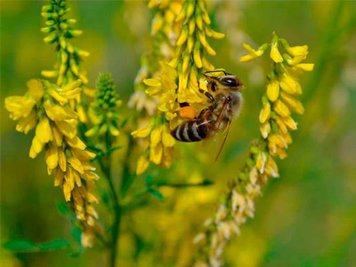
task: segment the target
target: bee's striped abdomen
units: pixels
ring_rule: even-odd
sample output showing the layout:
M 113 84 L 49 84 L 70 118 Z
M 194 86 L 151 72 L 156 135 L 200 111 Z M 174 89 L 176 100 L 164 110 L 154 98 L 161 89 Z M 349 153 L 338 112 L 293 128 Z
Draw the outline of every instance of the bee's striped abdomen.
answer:
M 206 123 L 199 121 L 196 120 L 192 121 L 188 121 L 176 127 L 171 133 L 174 138 L 179 141 L 186 142 L 195 142 L 200 141 L 206 138 L 208 133 L 208 127 Z

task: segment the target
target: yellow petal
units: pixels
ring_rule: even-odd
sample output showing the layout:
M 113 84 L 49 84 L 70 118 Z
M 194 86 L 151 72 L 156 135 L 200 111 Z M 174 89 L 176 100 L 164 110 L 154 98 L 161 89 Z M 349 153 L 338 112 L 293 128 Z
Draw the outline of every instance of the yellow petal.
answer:
M 55 122 L 57 126 L 61 133 L 71 139 L 72 137 L 73 139 L 76 135 L 76 130 L 75 121 L 73 120 L 67 120 L 63 121 L 57 121 Z
M 287 127 L 284 123 L 284 119 L 283 121 L 282 117 L 277 116 L 275 120 L 278 126 L 281 133 L 286 133 L 288 132 L 288 128 Z M 290 117 L 286 117 L 284 118 L 288 118 Z
M 51 120 L 56 121 L 61 121 L 69 119 L 73 119 L 77 118 L 77 117 L 76 113 L 72 110 L 68 108 L 64 108 L 64 107 L 58 105 L 54 105 L 54 104 L 48 101 L 45 104 L 44 102 L 44 107 L 47 115 Z
M 81 175 L 82 174 L 84 173 L 84 169 L 80 160 L 74 157 L 70 157 L 68 160 L 68 162 L 74 170 L 78 171 Z
M 304 112 L 304 108 L 301 102 L 296 99 L 296 98 L 292 96 L 282 92 L 281 96 L 284 102 L 288 105 L 290 109 L 298 114 L 302 115 Z
M 63 150 L 63 148 L 59 148 L 61 149 L 58 149 L 58 164 L 61 170 L 64 172 L 67 170 L 67 162 L 65 154 Z
M 63 186 L 63 191 L 65 199 L 68 203 L 71 199 L 71 193 L 74 188 L 74 179 L 73 174 L 71 168 L 69 168 L 67 172 L 66 172 L 64 176 L 65 180 Z
M 77 148 L 83 150 L 86 148 L 86 144 L 77 136 L 73 137 L 75 138 L 66 138 L 67 143 L 73 148 Z
M 63 139 L 63 135 L 58 129 L 56 126 L 52 126 L 51 128 L 52 130 L 52 134 L 54 143 L 58 146 L 61 146 L 62 144 Z
M 283 58 L 280 53 L 278 49 L 278 42 L 274 43 L 272 43 L 271 47 L 270 56 L 272 60 L 276 63 L 279 63 L 283 61 Z
M 176 46 L 180 46 L 184 43 L 186 42 L 188 35 L 188 28 L 186 27 L 184 27 L 178 39 L 177 38 Z
M 10 118 L 14 120 L 18 120 L 20 118 L 27 117 L 31 112 L 35 104 L 35 100 L 30 97 L 18 96 L 10 96 L 5 99 L 5 107 L 10 113 Z
M 33 99 L 37 102 L 43 97 L 44 91 L 43 85 L 41 81 L 40 80 L 32 79 L 27 82 L 27 87 L 29 88 L 29 92 Z
M 145 158 L 147 157 L 143 155 L 141 156 L 140 156 L 137 163 L 136 172 L 137 175 L 140 175 L 145 172 L 145 171 L 148 167 L 149 166 L 149 162 L 147 158 Z
M 160 143 L 161 142 L 162 134 L 161 136 L 162 132 L 162 127 L 158 126 L 156 126 L 152 131 L 150 137 L 150 143 L 151 147 L 153 147 Z
M 302 45 L 304 46 L 300 46 L 286 47 L 286 51 L 292 56 L 294 57 L 299 56 L 306 56 L 308 53 L 308 46 L 306 45 Z
M 263 173 L 264 171 L 265 166 L 267 159 L 267 154 L 265 152 L 261 152 L 257 155 L 256 162 L 256 169 L 260 172 L 258 173 Z
M 297 124 L 289 115 L 288 117 L 282 118 L 282 119 L 284 123 L 288 128 L 292 130 L 296 130 L 297 128 Z
M 284 73 L 280 81 L 280 85 L 282 89 L 283 90 L 288 93 L 294 95 L 299 95 L 303 92 L 302 91 L 300 84 L 290 75 L 286 73 Z
M 276 80 L 272 80 L 267 86 L 267 96 L 269 100 L 273 102 L 276 101 L 279 95 L 279 82 Z
M 295 67 L 304 71 L 312 71 L 314 68 L 314 64 L 310 63 L 300 63 L 302 64 L 297 64 Z
M 161 163 L 163 153 L 162 146 L 163 145 L 158 144 L 158 145 L 150 147 L 150 161 L 158 165 Z
M 63 184 L 64 177 L 64 173 L 60 170 L 56 169 L 54 171 L 54 185 L 55 187 L 59 186 Z
M 45 116 L 43 116 L 40 120 L 36 128 L 36 135 L 39 141 L 40 142 L 44 144 L 45 144 L 53 139 L 51 127 L 48 118 Z
M 261 123 L 263 123 L 267 121 L 270 117 L 271 111 L 271 107 L 269 103 L 268 102 L 264 104 L 262 109 L 261 110 L 259 117 L 260 124 Z
M 290 116 L 290 112 L 288 108 L 284 103 L 283 101 L 279 100 L 277 100 L 274 104 L 274 111 L 276 111 L 276 113 L 283 117 L 287 117 Z
M 56 100 L 62 105 L 66 104 L 68 101 L 68 99 L 64 97 L 60 94 L 59 93 L 56 89 L 52 88 L 48 90 L 48 93 Z
M 115 126 L 111 125 L 109 127 L 109 131 L 112 136 L 119 136 L 120 132 L 119 131 Z
M 51 144 L 47 150 L 46 153 L 46 162 L 49 174 L 51 174 L 52 170 L 57 167 L 59 161 L 57 147 L 56 145 Z
M 148 86 L 155 87 L 159 87 L 161 86 L 161 82 L 157 79 L 144 79 L 143 82 Z
M 265 167 L 265 171 L 269 176 L 274 177 L 274 178 L 279 177 L 278 167 L 276 163 L 273 159 L 272 157 L 269 157 Z
M 16 126 L 16 130 L 20 132 L 22 132 L 26 134 L 36 126 L 37 120 L 37 116 L 35 112 L 33 110 L 28 116 L 23 118 L 19 120 Z
M 82 184 L 81 179 L 79 173 L 75 170 L 73 170 L 73 176 L 75 183 L 77 187 L 81 187 Z
M 260 130 L 261 134 L 264 139 L 266 139 L 271 131 L 271 127 L 269 122 L 267 121 L 261 125 Z
M 171 134 L 170 135 L 170 130 L 169 132 L 168 128 L 164 128 L 166 129 L 162 132 L 162 142 L 164 147 L 173 147 L 175 143 L 175 141 Z
M 34 158 L 42 151 L 44 144 L 45 143 L 40 142 L 36 134 L 35 137 L 32 139 L 32 143 L 30 148 L 29 155 L 30 158 Z

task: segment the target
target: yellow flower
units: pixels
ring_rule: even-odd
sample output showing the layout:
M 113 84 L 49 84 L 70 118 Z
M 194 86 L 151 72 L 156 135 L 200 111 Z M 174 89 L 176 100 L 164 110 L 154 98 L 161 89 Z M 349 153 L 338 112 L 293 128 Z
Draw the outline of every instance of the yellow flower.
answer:
M 273 79 L 267 86 L 267 91 L 266 93 L 269 100 L 273 102 L 276 101 L 279 96 L 279 83 L 278 81 Z
M 254 49 L 249 45 L 245 43 L 242 43 L 243 47 L 250 53 L 246 55 L 245 55 L 240 58 L 240 62 L 246 62 L 254 59 L 258 57 L 262 56 L 266 49 L 267 45 L 263 45 L 256 50 Z
M 278 48 L 277 44 L 272 44 L 270 53 L 270 57 L 272 58 L 274 62 L 279 63 L 283 61 L 283 59 L 278 49 Z

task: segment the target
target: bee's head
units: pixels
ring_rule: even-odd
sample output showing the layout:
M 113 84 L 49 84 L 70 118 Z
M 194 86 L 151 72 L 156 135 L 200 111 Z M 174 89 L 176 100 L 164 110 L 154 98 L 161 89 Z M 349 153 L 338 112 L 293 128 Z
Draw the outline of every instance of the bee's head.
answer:
M 219 82 L 224 86 L 231 90 L 239 90 L 241 89 L 243 85 L 242 82 L 234 75 L 228 74 L 219 78 Z

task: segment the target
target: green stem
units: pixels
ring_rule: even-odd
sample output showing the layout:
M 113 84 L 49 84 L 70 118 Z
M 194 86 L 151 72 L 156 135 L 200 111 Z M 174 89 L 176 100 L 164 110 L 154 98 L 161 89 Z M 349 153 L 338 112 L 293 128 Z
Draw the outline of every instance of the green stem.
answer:
M 116 192 L 114 183 L 112 179 L 111 164 L 111 160 L 110 153 L 105 153 L 105 158 L 99 158 L 99 164 L 104 176 L 108 183 L 111 196 L 112 205 L 114 218 L 111 228 L 110 256 L 109 267 L 115 267 L 118 250 L 119 245 L 118 244 L 120 230 L 121 214 L 121 208 L 119 198 L 117 192 Z M 109 151 L 112 145 L 111 138 L 108 132 L 105 136 L 106 152 Z

